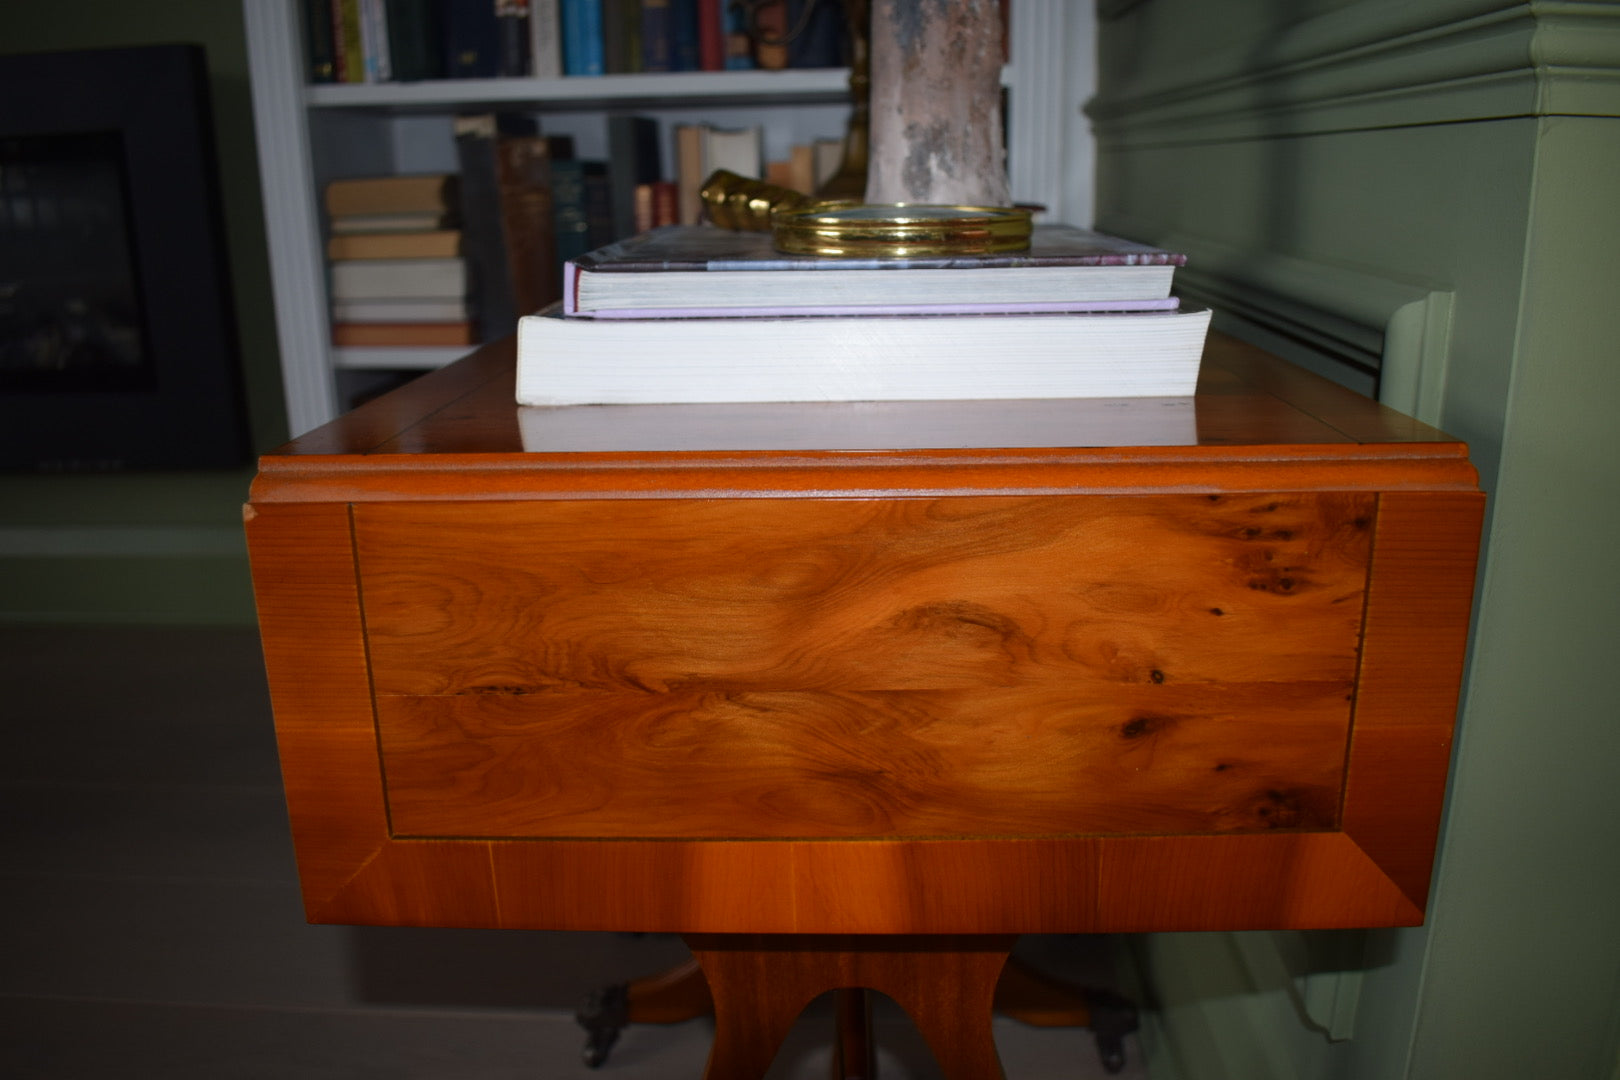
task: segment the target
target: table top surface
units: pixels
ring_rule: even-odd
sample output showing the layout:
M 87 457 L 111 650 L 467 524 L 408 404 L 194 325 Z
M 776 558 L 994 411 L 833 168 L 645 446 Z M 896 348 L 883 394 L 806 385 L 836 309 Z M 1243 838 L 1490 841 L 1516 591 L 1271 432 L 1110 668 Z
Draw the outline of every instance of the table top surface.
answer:
M 512 498 L 526 495 L 696 493 L 763 494 L 938 490 L 941 469 L 953 472 L 952 487 L 1012 492 L 1063 489 L 1197 490 L 1209 469 L 1290 466 L 1293 486 L 1323 487 L 1323 465 L 1385 470 L 1381 481 L 1344 475 L 1328 486 L 1387 487 L 1389 466 L 1400 472 L 1399 486 L 1474 488 L 1465 445 L 1446 434 L 1226 335 L 1209 335 L 1196 398 L 1170 398 L 770 404 L 519 407 L 514 400 L 515 355 L 512 340 L 494 343 L 262 456 L 252 501 L 347 501 L 396 498 Z

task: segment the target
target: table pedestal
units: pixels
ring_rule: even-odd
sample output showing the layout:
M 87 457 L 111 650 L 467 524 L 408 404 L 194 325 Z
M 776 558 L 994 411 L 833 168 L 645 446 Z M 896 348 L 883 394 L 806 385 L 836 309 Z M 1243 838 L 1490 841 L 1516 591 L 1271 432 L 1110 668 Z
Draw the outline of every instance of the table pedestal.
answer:
M 931 1049 L 945 1080 L 984 1080 L 1003 1076 L 992 1033 L 992 1011 L 997 984 L 1016 936 L 687 935 L 686 940 L 707 979 L 715 1001 L 716 1032 L 704 1080 L 756 1080 L 763 1077 L 802 1010 L 828 990 L 867 989 L 887 994 L 908 1013 Z

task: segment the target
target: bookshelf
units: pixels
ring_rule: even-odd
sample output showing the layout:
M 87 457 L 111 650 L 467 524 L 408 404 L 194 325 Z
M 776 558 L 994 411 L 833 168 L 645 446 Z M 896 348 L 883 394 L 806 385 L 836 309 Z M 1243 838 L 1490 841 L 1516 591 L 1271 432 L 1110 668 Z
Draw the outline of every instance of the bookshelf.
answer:
M 677 123 L 704 122 L 731 127 L 759 124 L 764 129 L 767 157 L 784 157 L 792 143 L 842 134 L 848 112 L 847 71 L 838 69 L 657 73 L 552 79 L 506 78 L 397 83 L 307 85 L 298 0 L 242 0 L 284 385 L 291 434 L 298 435 L 333 418 L 348 407 L 342 382 L 378 378 L 381 372 L 436 369 L 467 349 L 344 349 L 331 346 L 320 196 L 326 182 L 345 176 L 456 170 L 452 116 L 476 108 L 510 108 L 535 114 L 547 133 L 572 135 L 581 158 L 606 158 L 605 117 L 616 112 L 654 116 L 665 134 L 665 163 L 675 160 L 667 137 Z M 1075 43 L 1090 44 L 1090 15 L 1057 0 L 1014 0 L 1011 27 L 1012 64 L 1007 67 L 1009 172 L 1015 199 L 1047 205 L 1054 219 L 1089 222 L 1089 187 L 1077 196 L 1073 177 L 1076 155 L 1089 162 L 1089 137 L 1078 120 L 1078 109 L 1088 92 L 1093 67 L 1088 53 L 1076 59 Z

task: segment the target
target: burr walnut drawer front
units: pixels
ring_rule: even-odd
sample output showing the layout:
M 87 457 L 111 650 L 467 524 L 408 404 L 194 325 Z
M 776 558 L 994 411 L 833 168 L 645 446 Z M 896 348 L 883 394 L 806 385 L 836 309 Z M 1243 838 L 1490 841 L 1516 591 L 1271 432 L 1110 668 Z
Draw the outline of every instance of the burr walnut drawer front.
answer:
M 360 583 L 391 832 L 397 837 L 580 838 L 956 837 L 1222 833 L 1337 828 L 1377 497 L 1357 494 L 1187 495 L 912 498 L 658 499 L 356 505 L 353 511 Z

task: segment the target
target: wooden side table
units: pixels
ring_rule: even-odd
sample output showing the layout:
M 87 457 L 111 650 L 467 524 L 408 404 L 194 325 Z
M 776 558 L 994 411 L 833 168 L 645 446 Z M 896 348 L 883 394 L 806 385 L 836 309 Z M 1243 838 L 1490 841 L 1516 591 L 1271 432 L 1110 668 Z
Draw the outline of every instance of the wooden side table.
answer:
M 315 922 L 685 933 L 708 977 L 718 1017 L 710 1078 L 760 1076 L 800 1006 L 826 988 L 884 989 L 910 1010 L 951 1078 L 997 1075 L 988 997 L 1015 935 L 1029 933 L 1410 925 L 1422 921 L 1449 755 L 1484 501 L 1465 448 L 1454 439 L 1237 342 L 1212 335 L 1196 400 L 517 409 L 510 344 L 488 347 L 263 457 L 245 516 L 306 913 Z

